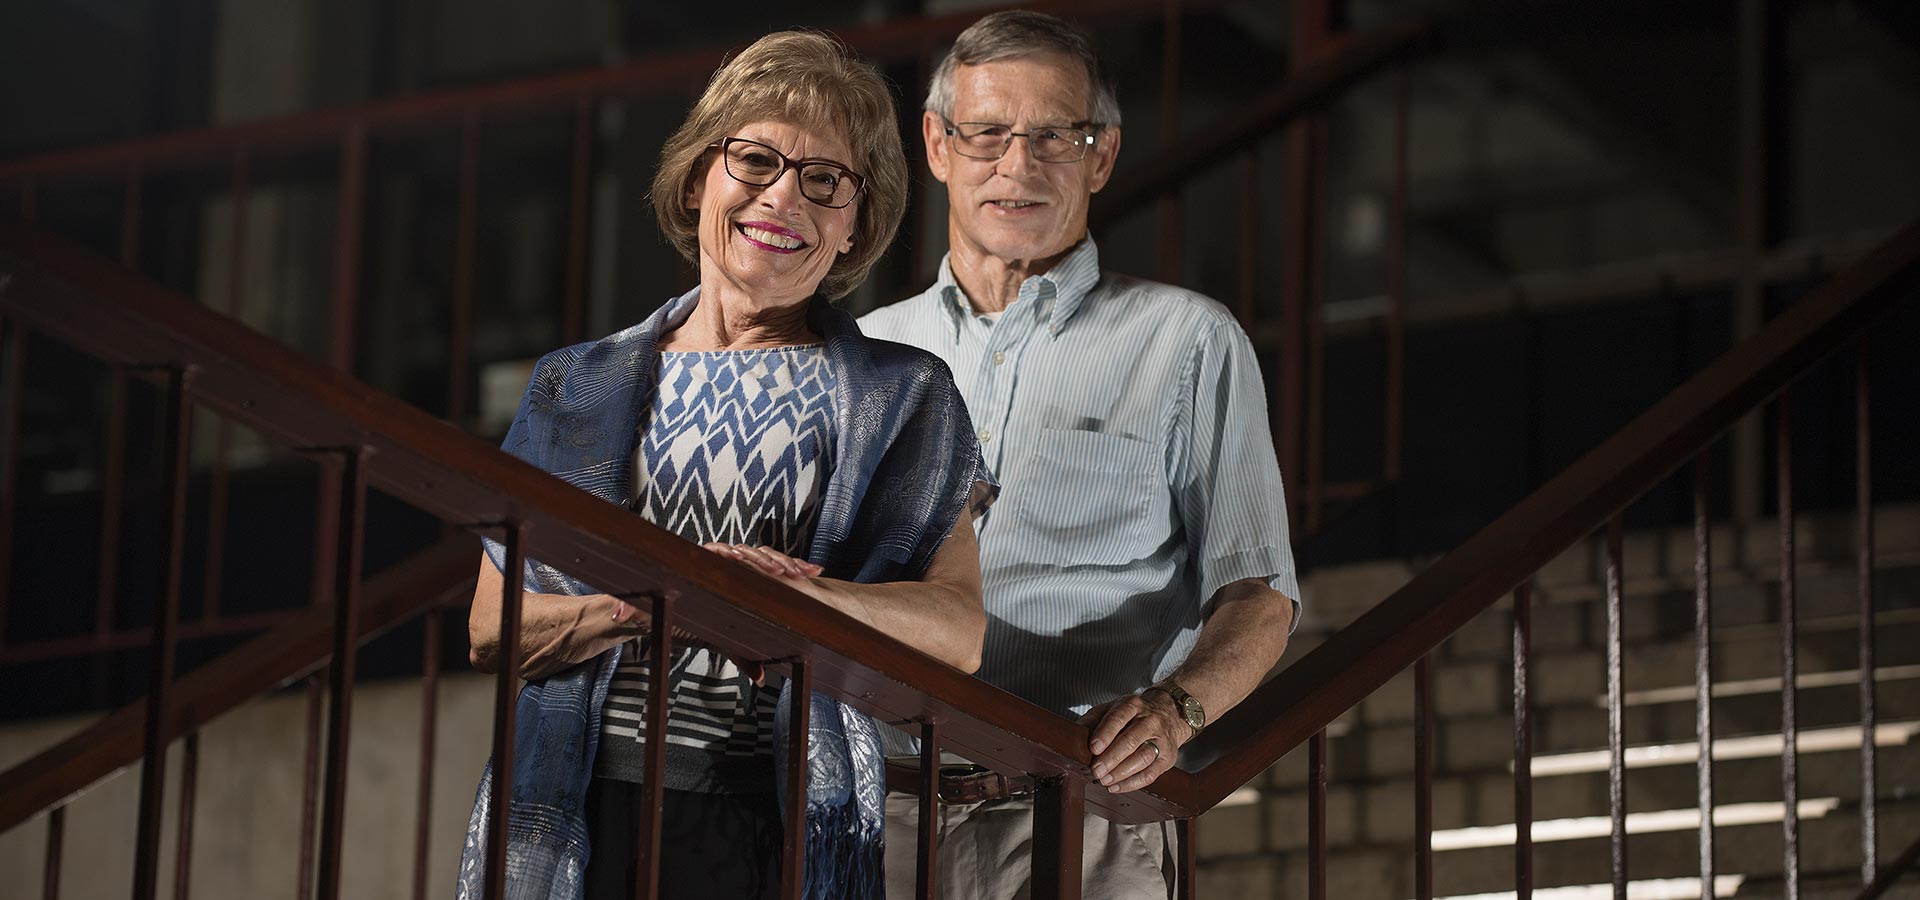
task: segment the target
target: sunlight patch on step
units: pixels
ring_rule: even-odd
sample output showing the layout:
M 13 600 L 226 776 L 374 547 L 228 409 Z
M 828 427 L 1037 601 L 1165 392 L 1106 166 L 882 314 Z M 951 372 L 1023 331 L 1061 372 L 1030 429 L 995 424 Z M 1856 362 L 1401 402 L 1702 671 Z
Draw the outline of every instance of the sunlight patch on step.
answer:
M 1702 896 L 1700 878 L 1674 878 L 1631 881 L 1627 883 L 1627 900 L 1696 900 Z M 1612 888 L 1609 883 L 1549 888 L 1534 888 L 1530 894 L 1533 900 L 1613 900 Z M 1721 875 L 1714 878 L 1713 897 L 1730 897 L 1736 895 L 1744 881 L 1745 875 Z M 1438 900 L 1516 900 L 1515 892 L 1496 892 L 1445 897 Z
M 1432 849 L 1438 851 L 1511 846 L 1515 843 L 1516 825 L 1506 824 L 1434 831 L 1432 835 Z M 1611 834 L 1611 820 L 1607 815 L 1535 821 L 1531 828 L 1533 842 L 1539 843 L 1607 837 Z M 1700 818 L 1698 808 L 1631 813 L 1625 818 L 1628 834 L 1689 831 L 1699 828 Z M 1713 820 L 1716 826 L 1733 826 L 1780 822 L 1784 817 L 1784 803 L 1776 801 L 1720 805 L 1714 808 Z M 1839 806 L 1839 798 L 1819 798 L 1798 801 L 1797 807 L 1801 820 L 1823 818 Z
M 1694 701 L 1696 694 L 1695 685 L 1679 686 L 1626 692 L 1622 696 L 1623 706 L 1643 706 Z M 1779 677 L 1716 682 L 1712 687 L 1714 699 L 1736 696 L 1777 693 L 1782 682 Z M 1815 688 L 1852 686 L 1859 684 L 1860 672 L 1853 670 L 1802 674 L 1795 679 L 1800 691 Z M 1875 683 L 1920 679 L 1920 664 L 1874 668 Z M 1594 706 L 1601 708 L 1607 707 L 1606 696 L 1594 697 Z
M 1610 753 L 1605 749 L 1535 756 L 1530 769 L 1535 777 L 1604 772 L 1609 768 Z M 1630 769 L 1696 763 L 1699 750 L 1697 741 L 1680 743 L 1629 747 L 1624 752 L 1625 765 Z M 1780 734 L 1715 739 L 1713 746 L 1713 759 L 1722 760 L 1773 757 L 1782 754 L 1784 742 Z M 1857 725 L 1831 728 L 1801 730 L 1796 743 L 1801 754 L 1856 749 L 1861 746 L 1863 729 Z M 1879 723 L 1875 735 L 1875 746 L 1895 746 L 1905 744 L 1920 732 L 1920 722 Z

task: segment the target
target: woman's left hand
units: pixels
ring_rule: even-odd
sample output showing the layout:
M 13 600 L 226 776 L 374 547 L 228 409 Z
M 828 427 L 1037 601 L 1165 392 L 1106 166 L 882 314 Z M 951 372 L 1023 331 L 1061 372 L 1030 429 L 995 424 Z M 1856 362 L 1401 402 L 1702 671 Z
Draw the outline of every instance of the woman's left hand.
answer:
M 751 565 L 772 577 L 787 579 L 805 579 L 818 576 L 825 570 L 819 565 L 794 558 L 764 546 L 710 542 L 703 545 L 706 549 Z

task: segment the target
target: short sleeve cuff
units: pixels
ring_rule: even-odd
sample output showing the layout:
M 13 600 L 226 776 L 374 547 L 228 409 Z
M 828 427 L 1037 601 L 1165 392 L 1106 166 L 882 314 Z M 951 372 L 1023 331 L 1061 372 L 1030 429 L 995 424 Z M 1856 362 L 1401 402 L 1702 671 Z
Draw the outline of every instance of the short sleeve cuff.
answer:
M 1290 634 L 1297 630 L 1301 621 L 1302 599 L 1292 555 L 1283 548 L 1260 547 L 1223 555 L 1206 561 L 1202 566 L 1201 596 L 1210 605 L 1218 591 L 1226 585 L 1249 578 L 1264 579 L 1270 588 L 1289 598 L 1294 606 L 1289 628 Z

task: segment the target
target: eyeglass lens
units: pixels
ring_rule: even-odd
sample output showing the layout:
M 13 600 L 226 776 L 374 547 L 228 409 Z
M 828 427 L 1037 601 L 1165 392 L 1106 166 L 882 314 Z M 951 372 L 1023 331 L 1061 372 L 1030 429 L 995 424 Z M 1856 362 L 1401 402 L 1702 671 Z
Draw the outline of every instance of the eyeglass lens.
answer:
M 968 122 L 955 124 L 954 129 L 962 155 L 982 159 L 999 159 L 1010 147 L 1014 137 L 1025 137 L 1035 159 L 1045 162 L 1075 162 L 1084 158 L 1093 138 L 1087 130 L 1067 127 L 1040 126 L 1023 133 L 1013 131 L 1010 125 Z
M 735 138 L 727 140 L 723 147 L 726 170 L 731 177 L 746 184 L 765 186 L 775 183 L 790 166 L 797 168 L 802 195 L 813 202 L 832 208 L 844 207 L 851 202 L 859 187 L 859 179 L 850 171 L 836 164 L 824 162 L 806 162 L 797 164 L 773 148 L 748 140 Z

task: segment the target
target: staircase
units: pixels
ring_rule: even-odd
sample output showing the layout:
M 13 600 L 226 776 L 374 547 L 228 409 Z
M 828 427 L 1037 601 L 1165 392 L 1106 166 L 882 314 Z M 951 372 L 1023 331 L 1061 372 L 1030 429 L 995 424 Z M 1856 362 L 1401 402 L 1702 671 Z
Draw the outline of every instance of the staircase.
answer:
M 528 107 L 573 109 L 576 145 L 563 335 L 580 335 L 579 283 L 593 104 L 708 70 L 717 54 L 701 50 L 643 64 L 428 95 L 0 165 L 0 180 L 20 184 L 25 225 L 0 227 L 0 346 L 4 346 L 0 554 L 35 523 L 14 521 L 24 330 L 62 344 L 110 368 L 119 441 L 133 428 L 128 396 L 155 400 L 161 524 L 144 538 L 164 548 L 153 615 L 118 633 L 103 624 L 60 654 L 144 643 L 152 667 L 141 699 L 0 771 L 0 843 L 25 838 L 44 859 L 37 896 L 86 883 L 78 793 L 120 791 L 136 899 L 189 891 L 194 850 L 196 786 L 249 761 L 215 754 L 214 728 L 265 709 L 280 728 L 304 727 L 299 772 L 283 757 L 265 770 L 288 775 L 264 814 L 295 839 L 280 881 L 301 896 L 365 895 L 351 856 L 368 808 L 385 812 L 383 842 L 408 848 L 376 883 L 424 897 L 444 869 L 445 809 L 464 806 L 470 765 L 450 766 L 436 740 L 501 747 L 516 695 L 511 677 L 440 683 L 441 659 L 470 590 L 472 534 L 485 533 L 607 589 L 663 597 L 658 612 L 737 657 L 772 661 L 806 683 L 996 769 L 1040 778 L 1043 822 L 1072 822 L 1084 807 L 1118 820 L 1180 823 L 1182 895 L 1408 899 L 1599 886 L 1597 895 L 1700 896 L 1704 876 L 1721 896 L 1873 897 L 1920 856 L 1920 677 L 1920 511 L 1877 505 L 1867 478 L 1855 512 L 1795 514 L 1786 477 L 1777 521 L 1705 527 L 1712 627 L 1697 631 L 1694 533 L 1624 530 L 1620 512 L 1677 469 L 1684 484 L 1734 422 L 1757 411 L 1791 435 L 1787 404 L 1767 405 L 1817 363 L 1848 350 L 1920 286 L 1920 224 L 1905 228 L 1444 557 L 1319 570 L 1307 580 L 1309 618 L 1280 673 L 1197 741 L 1182 767 L 1134 796 L 1086 792 L 1085 729 L 949 670 L 797 595 L 685 552 L 678 539 L 560 485 L 456 428 L 351 377 L 369 135 L 424 127 L 455 129 L 470 151 L 481 119 Z M 32 224 L 43 181 L 124 173 L 128 186 L 122 262 L 135 261 L 143 167 L 231 165 L 234 234 L 239 237 L 253 153 L 338 147 L 335 273 L 323 365 Z M 173 653 L 222 622 L 182 621 L 182 547 L 194 407 L 306 457 L 319 469 L 310 606 L 225 628 L 254 638 L 200 666 L 176 672 Z M 1291 79 L 1111 185 L 1097 210 L 1104 221 L 1152 205 L 1177 226 L 1180 189 L 1284 129 L 1312 148 L 1315 114 L 1348 88 L 1436 46 L 1430 26 L 1412 22 L 1306 47 Z M 1323 286 L 1312 286 L 1313 229 L 1291 217 L 1289 281 L 1277 326 L 1258 321 L 1251 291 L 1239 306 L 1253 332 L 1279 334 L 1276 406 L 1288 476 L 1304 470 L 1298 521 L 1315 524 L 1333 498 L 1373 492 L 1397 477 L 1393 426 L 1380 478 L 1344 485 L 1325 482 L 1314 411 L 1325 386 Z M 363 579 L 370 493 L 411 505 L 446 541 Z M 421 699 L 408 711 L 389 684 L 356 677 L 355 666 L 382 631 L 420 627 Z M 418 713 L 417 780 L 367 780 L 366 768 L 408 762 L 357 750 L 368 706 Z M 850 32 L 863 52 L 907 58 L 972 20 L 967 14 Z M 1036 896 L 1076 896 L 1077 829 L 1040 830 Z M 1709 649 L 1713 715 L 1704 728 L 1695 716 L 1696 654 Z M 1696 790 L 1696 733 L 1718 745 L 1710 802 Z M 0 591 L 0 622 L 53 609 L 47 598 Z M 1872 630 L 1874 710 L 1860 708 L 1861 628 Z M 1121 15 L 1180 17 L 1180 4 L 1073 4 Z M 1877 790 L 1864 793 L 1861 742 L 1843 731 L 1871 722 Z M 1723 807 L 1712 856 L 1698 854 L 1698 808 Z M 1400 252 L 1385 325 L 1393 346 L 1406 274 Z M 461 191 L 462 266 L 472 268 L 472 190 Z M 457 332 L 449 350 L 450 383 L 464 385 L 469 350 Z M 1397 206 L 1405 201 L 1405 115 L 1397 127 Z M 366 799 L 367 783 L 412 787 L 413 797 Z M 472 316 L 471 277 L 455 297 L 454 323 Z M 465 423 L 471 402 L 452 389 L 445 418 Z M 124 481 L 125 443 L 113 449 L 108 485 Z M 1162 265 L 1178 270 L 1178 242 L 1162 232 Z M 1858 555 L 1860 521 L 1878 530 L 1873 553 Z M 1313 166 L 1289 166 L 1291 185 L 1311 185 Z M 1789 659 L 1801 690 L 1777 689 Z M 462 185 L 477 183 L 472 155 L 463 155 Z M 1641 766 L 1650 746 L 1673 764 Z M 139 780 L 111 776 L 139 762 Z M 31 857 L 10 843 L 0 859 Z M 1782 731 L 1802 746 L 1782 754 Z

